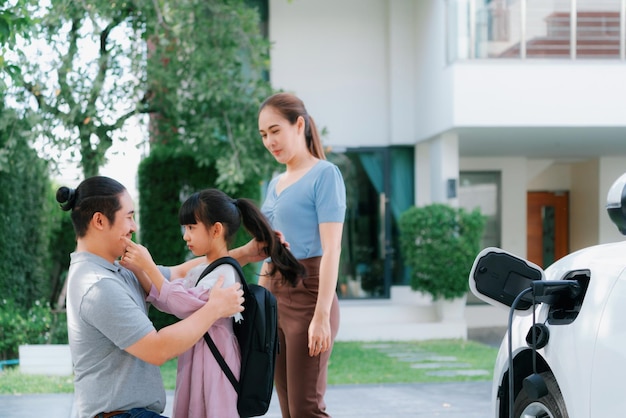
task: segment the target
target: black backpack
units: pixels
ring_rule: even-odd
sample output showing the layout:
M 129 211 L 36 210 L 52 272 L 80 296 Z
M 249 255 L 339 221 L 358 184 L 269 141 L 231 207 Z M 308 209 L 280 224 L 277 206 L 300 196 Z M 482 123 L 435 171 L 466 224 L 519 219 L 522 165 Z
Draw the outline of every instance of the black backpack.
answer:
M 202 272 L 196 284 L 205 276 L 221 264 L 230 264 L 236 269 L 241 281 L 244 299 L 243 321 L 238 323 L 233 320 L 234 332 L 239 343 L 241 354 L 241 374 L 238 382 L 215 345 L 209 334 L 205 333 L 204 338 L 216 359 L 238 394 L 237 408 L 241 417 L 251 417 L 264 415 L 268 411 L 273 391 L 274 370 L 276 357 L 278 350 L 277 319 L 277 303 L 273 294 L 268 290 L 260 285 L 247 283 L 240 265 L 233 257 L 223 257 L 214 261 Z

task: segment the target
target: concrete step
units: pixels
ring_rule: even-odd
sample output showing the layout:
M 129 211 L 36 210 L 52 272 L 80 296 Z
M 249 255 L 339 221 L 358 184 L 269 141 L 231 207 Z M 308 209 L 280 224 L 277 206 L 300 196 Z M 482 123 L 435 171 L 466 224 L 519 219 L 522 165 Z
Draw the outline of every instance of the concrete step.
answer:
M 408 292 L 402 292 L 403 297 L 394 297 L 393 293 L 391 299 L 381 300 L 340 300 L 341 320 L 337 340 L 342 341 L 396 341 L 442 339 L 467 339 L 469 334 L 483 333 L 487 330 L 494 329 L 498 335 L 506 327 L 508 320 L 508 311 L 485 304 L 470 304 L 465 306 L 459 316 L 446 319 L 441 319 L 435 303 L 419 296 L 412 295 Z

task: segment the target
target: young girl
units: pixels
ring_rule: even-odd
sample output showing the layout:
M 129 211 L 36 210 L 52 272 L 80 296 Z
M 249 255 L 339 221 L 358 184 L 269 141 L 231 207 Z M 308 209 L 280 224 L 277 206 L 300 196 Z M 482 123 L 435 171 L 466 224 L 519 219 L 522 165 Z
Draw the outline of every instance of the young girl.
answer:
M 224 280 L 223 287 L 239 281 L 236 270 L 232 266 L 225 264 L 218 267 L 196 284 L 200 275 L 207 265 L 219 258 L 228 256 L 230 245 L 242 222 L 245 228 L 256 240 L 267 244 L 265 251 L 272 260 L 276 271 L 293 279 L 303 273 L 303 268 L 293 256 L 280 242 L 264 216 L 250 199 L 233 199 L 217 189 L 206 189 L 194 194 L 183 203 L 179 213 L 180 224 L 185 228 L 183 238 L 193 255 L 205 257 L 205 262 L 190 270 L 184 278 L 166 282 L 145 248 L 130 241 L 122 262 L 146 273 L 137 275 L 149 293 L 148 300 L 161 310 L 185 318 L 205 304 L 211 288 L 221 276 Z M 200 339 L 191 349 L 179 356 L 173 412 L 175 418 L 233 417 L 239 417 L 237 410 L 237 394 L 212 354 L 204 339 Z M 221 318 L 208 331 L 236 378 L 240 377 L 240 351 L 233 329 L 232 318 Z M 241 314 L 235 314 L 235 320 L 241 320 Z

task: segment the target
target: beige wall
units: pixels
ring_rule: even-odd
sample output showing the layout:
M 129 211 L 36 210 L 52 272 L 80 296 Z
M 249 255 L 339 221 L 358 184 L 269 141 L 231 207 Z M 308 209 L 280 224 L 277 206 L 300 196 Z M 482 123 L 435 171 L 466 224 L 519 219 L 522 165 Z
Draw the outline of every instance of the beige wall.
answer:
M 525 158 L 511 157 L 503 158 L 461 158 L 459 162 L 460 171 L 500 171 L 502 184 L 501 207 L 501 231 L 502 235 L 501 248 L 521 257 L 526 257 L 526 214 L 527 164 Z
M 528 191 L 569 191 L 571 186 L 570 177 L 570 163 L 558 163 L 551 160 L 528 160 Z
M 606 198 L 609 188 L 618 177 L 626 171 L 626 157 L 606 157 L 575 162 L 555 162 L 551 160 L 529 160 L 521 158 L 460 158 L 460 171 L 501 171 L 502 178 L 502 248 L 521 256 L 526 256 L 526 191 L 568 191 L 570 200 L 569 219 L 570 238 L 569 247 L 570 252 L 601 243 L 625 240 L 612 223 L 606 213 Z
M 598 159 L 593 159 L 583 162 L 576 163 L 571 165 L 571 179 L 572 187 L 570 191 L 570 252 L 572 252 L 598 243 L 598 224 L 599 220 L 598 191 Z

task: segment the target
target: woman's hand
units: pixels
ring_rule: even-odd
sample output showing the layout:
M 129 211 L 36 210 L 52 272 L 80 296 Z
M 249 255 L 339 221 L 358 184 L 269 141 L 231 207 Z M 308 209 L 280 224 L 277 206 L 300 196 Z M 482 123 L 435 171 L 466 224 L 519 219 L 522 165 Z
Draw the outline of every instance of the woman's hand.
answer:
M 308 333 L 308 339 L 309 357 L 317 356 L 331 349 L 331 329 L 329 317 L 323 318 L 315 314 L 309 326 Z

